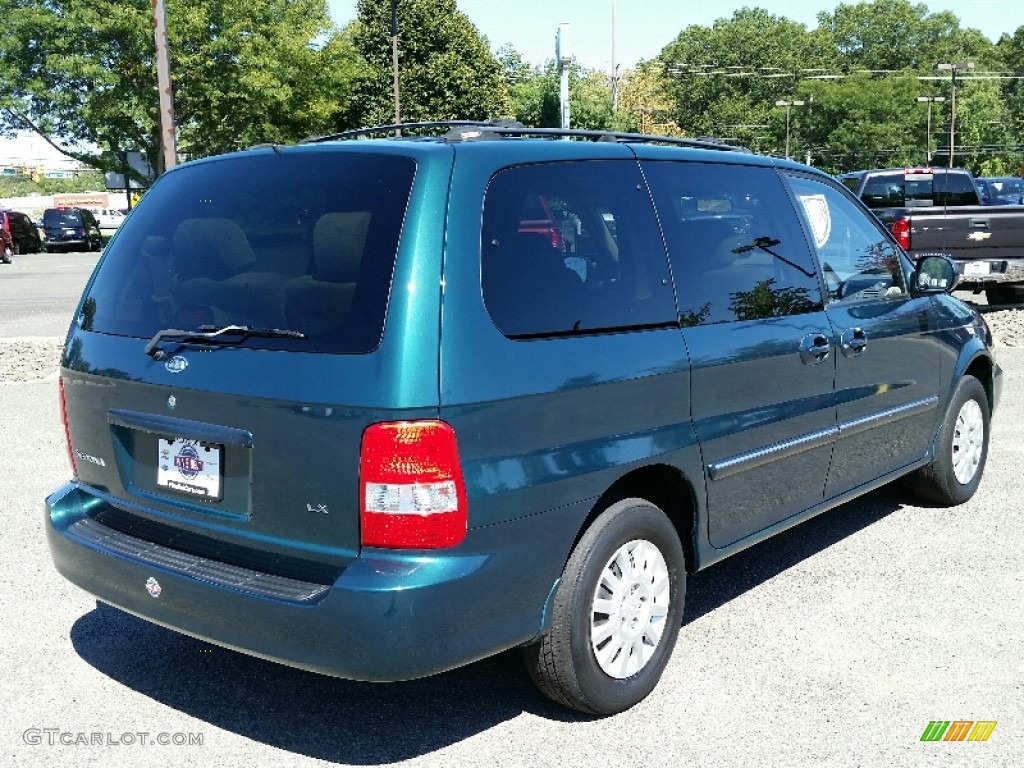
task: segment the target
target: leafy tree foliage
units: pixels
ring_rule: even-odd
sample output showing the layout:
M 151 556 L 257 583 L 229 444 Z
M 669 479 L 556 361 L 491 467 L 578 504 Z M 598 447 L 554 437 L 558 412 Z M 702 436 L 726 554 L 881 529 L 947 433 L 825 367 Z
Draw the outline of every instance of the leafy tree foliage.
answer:
M 814 163 L 834 172 L 868 166 L 924 163 L 928 112 L 917 96 L 941 95 L 947 102 L 932 104 L 932 147 L 936 163 L 948 149 L 952 88 L 950 72 L 935 72 L 935 64 L 971 62 L 975 70 L 958 72 L 955 162 L 973 168 L 1016 167 L 1022 157 L 1020 130 L 1024 109 L 1024 38 L 1021 31 L 994 44 L 975 30 L 963 29 L 952 12 L 930 13 L 925 5 L 901 0 L 876 0 L 839 4 L 833 13 L 822 12 L 814 30 L 760 10 L 745 8 L 709 27 L 688 27 L 655 59 L 661 73 L 646 97 L 653 102 L 657 93 L 670 104 L 666 111 L 685 133 L 728 136 L 759 151 L 783 155 L 787 135 L 785 110 L 775 107 L 775 101 L 803 101 L 790 110 L 791 155 L 802 159 L 809 154 Z
M 814 29 L 749 6 L 708 26 L 688 26 L 652 60 L 620 75 L 617 111 L 613 111 L 608 74 L 573 64 L 569 76 L 573 127 L 724 137 L 762 152 L 784 155 L 788 132 L 791 155 L 834 172 L 867 166 L 921 164 L 929 139 L 936 163 L 948 162 L 953 83 L 949 72 L 935 72 L 936 63 L 974 63 L 956 77 L 955 163 L 985 173 L 1016 173 L 1024 159 L 1024 26 L 993 44 L 976 30 L 961 28 L 957 15 L 908 0 L 854 0 L 819 14 Z M 357 18 L 343 30 L 330 25 L 324 0 L 166 0 L 180 152 L 195 157 L 267 141 L 290 142 L 306 136 L 393 121 L 390 0 L 357 0 Z M 160 158 L 150 0 L 0 0 L 0 130 L 31 128 L 75 145 L 71 152 L 96 168 L 117 169 L 116 151 L 141 150 L 155 163 Z M 480 119 L 511 116 L 531 126 L 559 125 L 559 81 L 553 60 L 533 67 L 510 45 L 495 54 L 453 0 L 398 0 L 401 111 L 403 120 Z M 916 99 L 928 95 L 947 99 L 932 105 L 930 140 L 926 106 Z M 802 101 L 788 120 L 776 101 Z
M 400 0 L 398 7 L 399 36 L 400 114 L 402 121 L 423 121 L 457 119 L 484 119 L 509 115 L 510 108 L 501 66 L 478 31 L 458 9 L 454 0 Z M 394 119 L 392 67 L 391 3 L 383 0 L 358 0 L 356 19 L 350 28 L 353 44 L 365 66 L 354 87 L 358 108 L 338 128 L 392 123 Z
M 826 65 L 828 52 L 821 35 L 809 33 L 803 25 L 774 16 L 761 9 L 744 8 L 735 12 L 731 19 L 719 19 L 712 27 L 690 26 L 664 49 L 658 59 L 663 69 L 665 94 L 674 105 L 671 116 L 683 131 L 691 135 L 731 135 L 737 130 L 746 131 L 742 126 L 761 126 L 769 122 L 775 101 L 792 98 L 797 75 L 822 71 Z
M 104 188 L 104 178 L 100 172 L 85 172 L 73 178 L 41 178 L 36 182 L 24 175 L 0 176 L 0 198 L 28 196 L 34 194 L 45 196 L 60 193 L 82 192 L 99 190 Z
M 343 39 L 318 44 L 331 30 L 324 0 L 166 0 L 167 24 L 180 152 L 194 158 L 266 141 L 290 141 L 328 128 L 356 60 Z M 156 168 L 160 152 L 151 0 L 0 0 L 0 119 L 10 128 L 32 128 L 42 135 L 74 144 L 69 154 L 99 169 L 118 169 L 117 152 L 129 150 L 143 151 Z

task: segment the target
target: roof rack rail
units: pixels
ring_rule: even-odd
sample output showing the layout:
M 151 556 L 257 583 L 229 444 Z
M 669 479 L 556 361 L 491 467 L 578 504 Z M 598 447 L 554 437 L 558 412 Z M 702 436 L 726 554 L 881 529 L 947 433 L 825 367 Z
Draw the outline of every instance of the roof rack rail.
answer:
M 724 151 L 751 153 L 751 149 L 741 146 L 728 144 L 722 140 L 709 137 L 685 138 L 635 133 L 579 129 L 543 128 L 531 128 L 512 120 L 468 121 L 437 121 L 391 124 L 341 132 L 323 136 L 312 136 L 302 140 L 300 144 L 360 138 L 406 131 L 446 128 L 450 129 L 441 138 L 447 141 L 466 141 L 507 137 L 522 137 L 577 138 L 595 141 L 618 142 L 656 143 Z

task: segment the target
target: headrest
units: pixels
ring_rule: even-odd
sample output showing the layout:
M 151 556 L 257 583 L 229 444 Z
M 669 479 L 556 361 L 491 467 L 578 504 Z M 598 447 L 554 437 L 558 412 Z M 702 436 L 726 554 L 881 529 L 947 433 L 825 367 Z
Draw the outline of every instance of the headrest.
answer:
M 198 277 L 206 277 L 214 279 L 225 279 L 250 269 L 256 262 L 256 257 L 244 232 L 234 220 L 223 218 L 185 219 L 178 225 L 173 238 L 179 279 L 183 280 Z
M 371 214 L 367 211 L 327 213 L 319 218 L 314 228 L 313 237 L 313 252 L 314 274 L 317 279 L 343 282 L 356 280 L 363 256 Z

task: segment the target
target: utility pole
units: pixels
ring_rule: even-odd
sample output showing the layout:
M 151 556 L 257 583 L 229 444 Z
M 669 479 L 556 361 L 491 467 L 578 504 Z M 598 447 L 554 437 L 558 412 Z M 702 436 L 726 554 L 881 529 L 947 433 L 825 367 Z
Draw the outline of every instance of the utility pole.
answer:
M 556 39 L 556 57 L 560 78 L 560 96 L 561 128 L 565 130 L 570 129 L 570 109 L 569 76 L 572 57 L 568 37 L 569 23 L 560 23 Z
M 172 169 L 176 164 L 177 159 L 175 123 L 166 30 L 166 16 L 164 0 L 152 0 L 154 30 L 160 115 L 159 121 L 164 171 Z
M 784 107 L 786 110 L 786 128 L 785 151 L 785 157 L 787 160 L 791 159 L 790 152 L 791 122 L 790 123 L 791 107 L 797 107 L 804 106 L 805 102 L 801 100 L 780 100 L 775 102 L 775 107 Z
M 399 64 L 398 43 L 399 28 L 398 24 L 397 7 L 400 0 L 391 0 L 391 13 L 392 17 L 391 24 L 392 52 L 393 78 L 394 120 L 395 125 L 400 124 Z M 395 135 L 400 136 L 402 131 L 396 127 Z
M 617 89 L 618 77 L 617 73 L 618 67 L 616 63 L 616 0 L 611 0 L 611 24 L 612 28 L 611 43 L 611 93 L 613 114 L 617 112 Z
M 956 110 L 956 97 L 957 73 L 963 70 L 971 70 L 975 67 L 973 62 L 961 62 L 959 63 L 940 63 L 936 65 L 936 70 L 941 71 L 949 71 L 951 74 L 951 97 L 950 130 L 949 167 L 954 167 L 954 160 L 955 154 L 954 149 Z
M 920 96 L 916 97 L 917 102 L 922 103 L 927 103 L 926 136 L 926 165 L 930 166 L 932 161 L 931 140 L 931 121 L 932 103 L 940 103 L 946 101 L 943 96 L 930 95 L 928 96 Z

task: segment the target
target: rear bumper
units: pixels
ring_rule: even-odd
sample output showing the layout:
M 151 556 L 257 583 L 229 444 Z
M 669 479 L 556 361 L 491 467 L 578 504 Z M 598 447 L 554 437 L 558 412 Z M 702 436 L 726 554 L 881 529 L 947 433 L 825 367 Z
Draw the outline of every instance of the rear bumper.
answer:
M 987 285 L 1002 284 L 1024 284 L 1024 259 L 983 259 L 975 260 L 965 259 L 956 261 L 961 272 L 961 277 L 958 287 L 983 287 Z M 968 274 L 972 264 L 987 264 L 987 275 Z M 986 267 L 981 267 L 983 271 Z
M 155 552 L 152 544 L 106 529 L 89 515 L 102 502 L 78 484 L 67 484 L 46 499 L 46 531 L 53 561 L 61 574 L 102 601 L 157 624 L 235 650 L 307 670 L 355 680 L 392 681 L 421 677 L 448 670 L 532 640 L 541 632 L 546 602 L 559 576 L 575 532 L 576 512 L 571 508 L 471 531 L 462 545 L 449 551 L 404 553 L 365 549 L 331 585 L 298 582 L 231 566 L 194 562 L 197 558 L 167 549 Z

